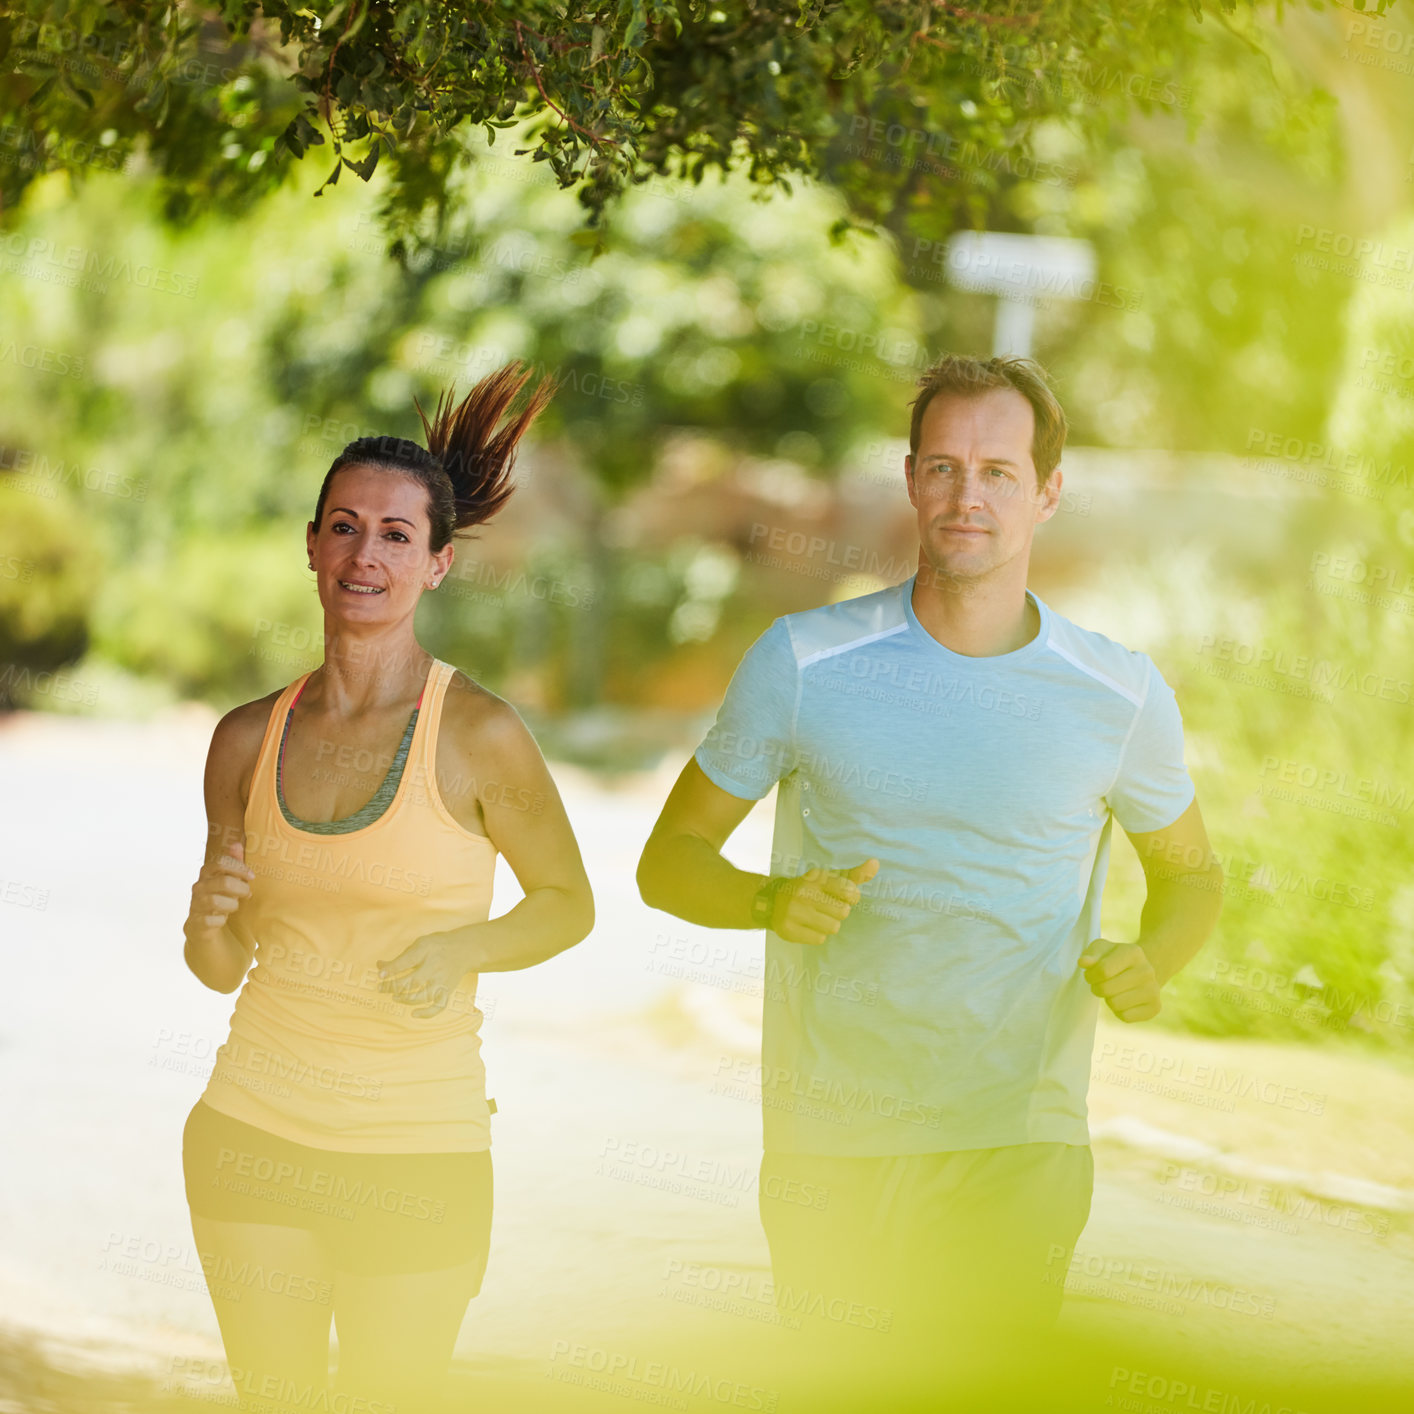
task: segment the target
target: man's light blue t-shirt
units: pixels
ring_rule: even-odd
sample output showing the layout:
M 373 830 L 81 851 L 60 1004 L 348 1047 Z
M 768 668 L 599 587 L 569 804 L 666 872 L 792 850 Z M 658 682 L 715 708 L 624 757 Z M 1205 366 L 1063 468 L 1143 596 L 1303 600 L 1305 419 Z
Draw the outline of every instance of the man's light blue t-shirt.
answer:
M 1041 617 L 1038 636 L 1012 653 L 978 658 L 957 654 L 933 639 L 913 614 L 911 579 L 899 586 L 777 619 L 747 652 L 695 760 L 716 786 L 742 799 L 761 799 L 779 782 L 770 873 L 795 876 L 817 866 L 843 870 L 876 856 L 881 866 L 839 932 L 817 947 L 767 936 L 761 1089 L 766 1150 L 843 1156 L 922 1153 L 1038 1142 L 1088 1143 L 1086 1095 L 1098 1003 L 1075 964 L 1098 931 L 1112 817 L 1130 834 L 1158 830 L 1177 820 L 1195 797 L 1183 760 L 1182 722 L 1174 696 L 1150 659 L 1060 616 L 1028 591 Z

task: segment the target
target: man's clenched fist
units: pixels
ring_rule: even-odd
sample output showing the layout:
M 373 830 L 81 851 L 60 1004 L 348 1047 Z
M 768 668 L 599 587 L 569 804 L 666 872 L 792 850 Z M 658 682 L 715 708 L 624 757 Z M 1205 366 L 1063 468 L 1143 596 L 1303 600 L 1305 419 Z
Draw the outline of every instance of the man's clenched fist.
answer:
M 1160 984 L 1148 956 L 1138 944 L 1117 942 L 1099 938 L 1088 945 L 1078 962 L 1093 993 L 1102 998 L 1117 1018 L 1128 1023 L 1150 1020 L 1161 1010 Z
M 861 897 L 859 886 L 873 878 L 879 869 L 879 860 L 872 858 L 848 870 L 811 869 L 803 875 L 786 880 L 777 891 L 772 912 L 771 929 L 785 941 L 818 945 L 835 934 Z

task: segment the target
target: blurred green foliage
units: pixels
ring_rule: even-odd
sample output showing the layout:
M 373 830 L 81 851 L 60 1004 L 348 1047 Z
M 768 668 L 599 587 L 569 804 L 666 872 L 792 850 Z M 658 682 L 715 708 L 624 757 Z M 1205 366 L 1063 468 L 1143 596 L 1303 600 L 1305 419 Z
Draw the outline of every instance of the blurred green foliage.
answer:
M 417 234 L 448 212 L 449 180 L 465 157 L 464 129 L 478 126 L 491 138 L 526 114 L 537 120 L 525 150 L 578 193 L 592 221 L 643 176 L 745 170 L 753 183 L 786 187 L 795 176 L 824 176 L 847 195 L 850 217 L 936 237 L 982 209 L 999 184 L 997 157 L 1022 148 L 1034 123 L 1058 116 L 1086 131 L 1102 131 L 1117 113 L 1154 106 L 1202 57 L 1209 32 L 1241 29 L 1254 44 L 1267 9 L 1248 0 L 993 0 L 975 5 L 932 4 L 922 0 L 849 0 L 831 4 L 754 0 L 637 0 L 565 5 L 552 0 L 498 0 L 473 6 L 406 0 L 393 4 L 340 0 L 323 10 L 272 0 L 229 0 L 203 8 L 87 0 L 23 0 L 0 5 L 0 98 L 15 117 L 9 143 L 28 159 L 10 166 L 0 192 L 7 214 L 33 177 L 54 170 L 83 172 L 139 152 L 160 176 L 164 210 L 184 221 L 216 208 L 239 214 L 269 195 L 306 152 L 333 163 L 325 188 L 347 170 L 367 181 L 382 162 L 393 175 L 385 209 L 392 231 Z M 944 162 L 882 164 L 856 140 L 875 124 L 950 140 Z M 1364 0 L 1359 7 L 1382 12 L 1392 0 Z
M 319 625 L 303 569 L 302 534 L 324 472 L 345 443 L 367 433 L 421 435 L 412 400 L 434 403 L 442 386 L 466 387 L 513 357 L 527 360 L 562 384 L 538 431 L 574 511 L 537 554 L 574 560 L 586 587 L 582 603 L 538 606 L 527 594 L 430 599 L 428 630 L 497 678 L 522 659 L 547 660 L 537 641 L 568 641 L 570 680 L 549 690 L 553 702 L 597 696 L 608 656 L 617 572 L 596 531 L 604 514 L 653 471 L 663 439 L 679 426 L 710 428 L 741 450 L 792 458 L 820 469 L 838 466 L 863 428 L 891 423 L 906 384 L 891 370 L 826 362 L 801 327 L 828 322 L 876 332 L 923 355 L 912 294 L 897 282 L 888 247 L 868 238 L 832 243 L 827 232 L 842 205 L 826 188 L 803 191 L 786 203 L 756 202 L 745 179 L 637 191 L 627 198 L 607 249 L 594 261 L 574 243 L 578 206 L 541 169 L 487 160 L 462 177 L 462 216 L 445 240 L 400 266 L 387 262 L 369 196 L 359 214 L 282 192 L 238 224 L 214 217 L 178 231 L 152 221 L 149 190 L 111 180 L 87 184 L 79 201 L 66 200 L 60 176 L 32 192 L 8 274 L 18 324 L 52 372 L 0 359 L 0 439 L 28 457 L 95 467 L 63 488 L 69 513 L 103 527 L 116 553 L 93 629 L 97 652 L 123 667 L 226 702 L 269 687 L 292 662 L 269 637 Z M 631 593 L 618 617 L 640 621 L 635 651 L 658 654 L 672 647 L 678 599 L 653 606 Z M 510 614 L 518 628 L 510 635 L 483 622 Z
M 1330 340 L 1341 371 L 1316 436 L 1282 430 L 1265 470 L 1312 486 L 1313 494 L 1293 526 L 1287 571 L 1277 583 L 1244 566 L 1221 566 L 1197 555 L 1163 566 L 1116 565 L 1106 581 L 1109 592 L 1144 601 L 1134 615 L 1162 625 L 1152 649 L 1180 698 L 1209 830 L 1228 877 L 1222 921 L 1213 943 L 1167 990 L 1167 1022 L 1211 1033 L 1347 1039 L 1414 1049 L 1414 432 L 1414 220 L 1404 217 L 1370 236 L 1367 256 L 1340 264 L 1350 294 L 1339 339 Z M 1133 868 L 1111 905 L 1119 918 L 1139 904 Z
M 0 480 L 0 709 L 32 700 L 37 689 L 43 695 L 46 680 L 35 675 L 48 674 L 80 658 L 89 645 L 91 615 L 101 580 L 101 567 L 91 530 L 71 517 L 68 503 L 59 501 L 55 484 L 41 480 L 28 467 Z

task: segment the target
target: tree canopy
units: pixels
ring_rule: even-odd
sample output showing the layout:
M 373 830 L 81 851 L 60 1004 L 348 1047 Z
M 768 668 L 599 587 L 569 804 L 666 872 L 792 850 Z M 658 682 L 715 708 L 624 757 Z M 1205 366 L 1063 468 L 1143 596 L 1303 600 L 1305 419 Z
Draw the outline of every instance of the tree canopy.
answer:
M 590 228 L 600 225 L 626 187 L 657 174 L 690 177 L 741 167 L 766 188 L 806 175 L 826 178 L 846 196 L 847 220 L 936 238 L 962 223 L 979 224 L 989 198 L 1015 171 L 1034 127 L 1055 117 L 1096 132 L 1130 109 L 1191 109 L 1187 78 L 1207 27 L 1224 26 L 1256 45 L 1255 0 L 982 0 L 967 4 L 933 0 L 617 0 L 605 4 L 558 0 L 338 1 L 326 9 L 291 3 L 146 4 L 138 0 L 28 0 L 0 4 L 0 73 L 7 118 L 0 219 L 8 218 L 35 177 L 59 169 L 77 175 L 141 162 L 160 177 L 166 216 L 179 223 L 211 209 L 237 213 L 269 194 L 306 158 L 319 163 L 323 190 L 348 171 L 367 181 L 381 162 L 393 169 L 383 216 L 395 238 L 440 230 L 453 169 L 471 159 L 467 130 L 532 129 L 517 154 L 549 165 L 560 185 L 577 191 Z M 1394 0 L 1368 0 L 1381 13 Z

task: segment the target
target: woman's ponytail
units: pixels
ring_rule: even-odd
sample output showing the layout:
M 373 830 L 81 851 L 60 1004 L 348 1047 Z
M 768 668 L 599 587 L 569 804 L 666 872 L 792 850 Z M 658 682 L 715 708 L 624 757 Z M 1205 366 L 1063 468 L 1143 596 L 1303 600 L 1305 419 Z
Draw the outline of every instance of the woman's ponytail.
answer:
M 498 431 L 497 425 L 532 377 L 532 370 L 516 360 L 484 378 L 457 404 L 453 388 L 440 394 L 436 411 L 430 422 L 417 400 L 414 404 L 426 432 L 428 452 L 443 466 L 452 484 L 455 531 L 488 521 L 504 504 L 514 489 L 510 474 L 519 440 L 553 396 L 557 386 L 552 378 L 541 380 L 520 412 L 510 417 Z
M 447 546 L 456 532 L 489 520 L 504 504 L 514 490 L 510 475 L 518 442 L 556 392 L 557 380 L 542 378 L 519 413 L 512 415 L 498 432 L 497 425 L 532 377 L 532 370 L 516 360 L 480 380 L 459 404 L 452 388 L 443 391 L 431 421 L 414 398 L 428 441 L 427 449 L 403 438 L 368 436 L 349 443 L 334 460 L 324 478 L 316 504 L 313 525 L 317 533 L 333 476 L 347 465 L 363 465 L 397 471 L 422 482 L 428 494 L 429 547 L 434 553 Z

